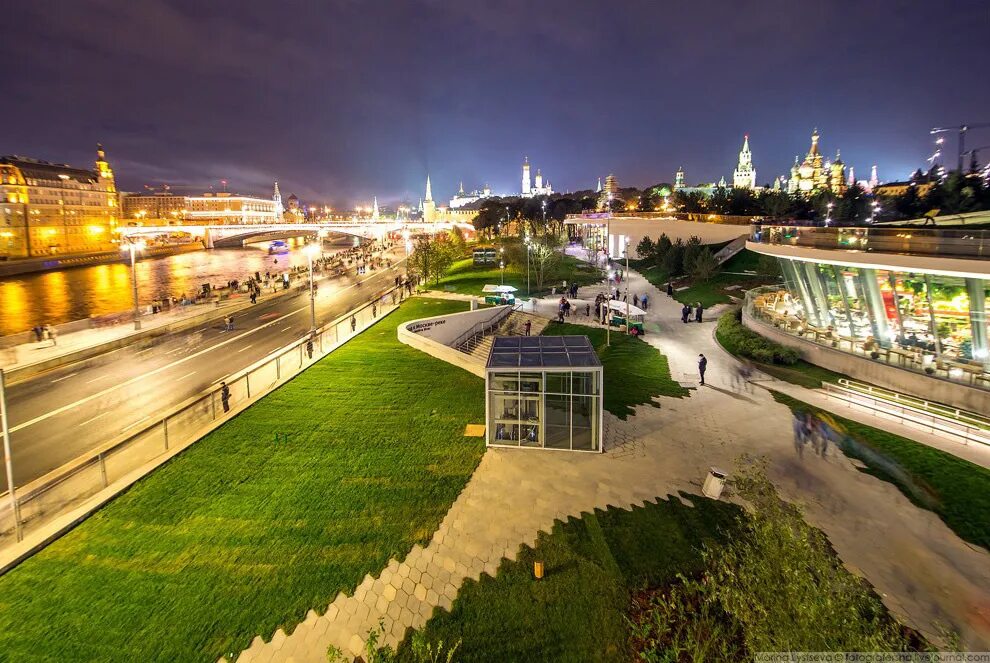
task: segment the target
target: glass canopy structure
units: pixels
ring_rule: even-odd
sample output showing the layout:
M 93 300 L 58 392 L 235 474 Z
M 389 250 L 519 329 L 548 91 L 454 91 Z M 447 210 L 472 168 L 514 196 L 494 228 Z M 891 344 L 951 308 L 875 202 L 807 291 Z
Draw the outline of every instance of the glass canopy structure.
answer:
M 768 226 L 753 229 L 748 248 L 779 258 L 785 285 L 752 291 L 747 296 L 748 313 L 785 331 L 833 348 L 979 388 L 990 389 L 990 347 L 987 311 L 990 306 L 990 233 L 985 231 L 914 228 L 839 228 Z
M 486 442 L 488 446 L 497 446 L 602 452 L 602 366 L 588 338 L 583 336 L 552 336 L 518 337 L 495 337 L 486 368 Z

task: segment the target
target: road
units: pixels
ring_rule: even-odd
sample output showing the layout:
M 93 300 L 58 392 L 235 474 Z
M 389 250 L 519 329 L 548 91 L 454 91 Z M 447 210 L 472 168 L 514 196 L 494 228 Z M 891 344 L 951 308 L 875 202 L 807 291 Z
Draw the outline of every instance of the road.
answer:
M 128 430 L 138 430 L 143 423 L 285 345 L 306 335 L 311 326 L 308 292 L 302 293 L 265 300 L 235 315 L 235 331 L 225 331 L 221 320 L 102 355 L 99 359 L 64 367 L 7 389 L 15 485 L 20 487 Z M 318 324 L 335 319 L 390 286 L 401 272 L 401 249 L 387 255 L 400 264 L 361 276 L 348 275 L 320 282 L 316 302 Z M 3 481 L 1 491 L 6 489 L 6 472 L 0 474 Z

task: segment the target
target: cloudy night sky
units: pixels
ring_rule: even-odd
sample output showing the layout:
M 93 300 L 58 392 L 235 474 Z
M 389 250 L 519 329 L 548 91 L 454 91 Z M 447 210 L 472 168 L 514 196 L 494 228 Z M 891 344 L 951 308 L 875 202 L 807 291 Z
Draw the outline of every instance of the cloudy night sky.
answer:
M 487 181 L 499 192 L 517 192 L 524 154 L 560 191 L 588 188 L 611 171 L 623 186 L 672 181 L 677 166 L 684 166 L 690 184 L 730 177 L 744 132 L 750 134 L 759 183 L 769 182 L 808 149 L 810 133 L 817 125 L 826 156 L 838 149 L 862 178 L 876 162 L 882 179 L 904 178 L 932 152 L 931 126 L 990 121 L 990 6 L 985 1 L 915 2 L 586 2 L 581 0 L 377 2 L 363 1 L 15 0 L 6 3 L 0 46 L 4 57 L 1 152 L 89 166 L 96 141 L 102 141 L 125 191 L 165 182 L 202 190 L 226 177 L 232 190 L 268 194 L 273 179 L 303 199 L 365 205 L 375 193 L 383 203 L 419 197 L 428 171 L 438 198 L 450 196 L 461 179 L 469 190 Z M 990 130 L 972 131 L 969 146 L 990 145 Z M 954 136 L 945 154 L 955 163 Z

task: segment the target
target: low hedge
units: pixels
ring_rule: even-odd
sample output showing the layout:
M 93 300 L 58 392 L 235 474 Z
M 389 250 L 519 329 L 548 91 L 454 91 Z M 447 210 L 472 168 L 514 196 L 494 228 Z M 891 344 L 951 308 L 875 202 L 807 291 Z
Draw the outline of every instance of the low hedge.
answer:
M 797 351 L 770 340 L 747 328 L 741 324 L 741 311 L 730 311 L 723 314 L 719 319 L 716 331 L 716 336 L 718 340 L 730 353 L 748 358 L 761 363 L 784 365 L 795 365 L 801 357 Z

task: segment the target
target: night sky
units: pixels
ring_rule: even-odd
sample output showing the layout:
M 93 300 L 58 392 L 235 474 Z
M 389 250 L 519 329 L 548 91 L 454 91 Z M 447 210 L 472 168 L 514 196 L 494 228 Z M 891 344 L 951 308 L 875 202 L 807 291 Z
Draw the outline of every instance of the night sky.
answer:
M 931 154 L 930 126 L 990 121 L 990 4 L 984 1 L 756 2 L 585 2 L 578 0 L 372 1 L 15 0 L 6 2 L 0 37 L 3 140 L 0 151 L 89 166 L 96 141 L 103 141 L 125 191 L 166 182 L 202 190 L 226 177 L 232 190 L 267 194 L 276 177 L 284 192 L 341 205 L 419 198 L 428 171 L 439 199 L 453 194 L 460 179 L 469 190 L 487 181 L 499 192 L 517 192 L 523 155 L 561 191 L 588 188 L 612 171 L 623 185 L 643 186 L 671 179 L 682 164 L 690 184 L 730 176 L 744 133 L 749 133 L 760 185 L 787 171 L 795 155 L 807 151 L 811 129 L 819 127 L 823 151 L 831 157 L 837 148 L 862 179 L 878 163 L 881 179 L 904 178 Z M 970 146 L 990 145 L 990 130 L 971 131 Z M 954 136 L 946 155 L 955 164 Z

